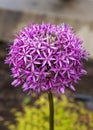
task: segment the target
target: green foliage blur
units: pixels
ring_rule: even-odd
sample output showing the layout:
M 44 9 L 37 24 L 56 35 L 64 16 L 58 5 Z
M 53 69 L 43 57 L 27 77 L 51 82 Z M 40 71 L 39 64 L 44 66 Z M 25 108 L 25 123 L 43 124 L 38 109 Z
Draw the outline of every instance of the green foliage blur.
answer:
M 86 110 L 82 104 L 80 103 L 76 104 L 67 100 L 66 96 L 62 96 L 61 100 L 55 97 L 54 96 L 55 113 L 55 121 L 54 126 L 55 124 L 55 130 L 93 130 L 93 112 Z M 49 128 L 49 108 L 48 99 L 46 96 L 42 96 L 37 100 L 33 106 L 27 105 L 26 106 L 26 102 L 29 102 L 29 99 L 26 99 L 25 104 L 24 102 L 23 108 L 24 112 L 20 112 L 15 110 L 14 108 L 12 111 L 12 113 L 15 115 L 17 123 L 16 125 L 9 122 L 5 122 L 6 125 L 8 126 L 9 130 L 48 130 Z

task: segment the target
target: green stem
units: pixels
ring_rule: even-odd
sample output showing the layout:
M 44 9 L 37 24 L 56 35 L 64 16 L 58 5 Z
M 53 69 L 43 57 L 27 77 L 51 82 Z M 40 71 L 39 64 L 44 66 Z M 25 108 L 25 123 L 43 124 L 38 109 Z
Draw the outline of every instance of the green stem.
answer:
M 49 125 L 50 129 L 48 130 L 54 130 L 54 107 L 53 100 L 53 96 L 51 92 L 48 93 L 49 105 L 49 110 L 50 114 L 49 119 Z

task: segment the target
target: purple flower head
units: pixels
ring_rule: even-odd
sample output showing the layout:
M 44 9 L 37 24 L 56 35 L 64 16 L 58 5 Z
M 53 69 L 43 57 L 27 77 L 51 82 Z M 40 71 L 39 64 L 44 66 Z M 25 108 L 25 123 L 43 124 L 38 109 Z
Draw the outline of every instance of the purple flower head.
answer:
M 6 63 L 10 65 L 11 67 L 12 75 L 15 80 L 11 84 L 15 86 L 22 85 L 22 89 L 25 91 L 36 92 L 40 92 L 51 91 L 51 92 L 55 91 L 64 93 L 65 92 L 65 88 L 70 88 L 71 90 L 75 90 L 73 83 L 77 83 L 80 78 L 83 74 L 86 74 L 86 72 L 83 68 L 83 60 L 87 60 L 87 54 L 86 50 L 82 48 L 82 43 L 84 42 L 80 40 L 78 36 L 75 35 L 72 29 L 68 26 L 63 24 L 59 25 L 46 24 L 42 23 L 41 25 L 31 23 L 30 25 L 26 27 L 17 34 L 16 34 L 14 42 L 10 45 L 8 57 L 6 59 Z

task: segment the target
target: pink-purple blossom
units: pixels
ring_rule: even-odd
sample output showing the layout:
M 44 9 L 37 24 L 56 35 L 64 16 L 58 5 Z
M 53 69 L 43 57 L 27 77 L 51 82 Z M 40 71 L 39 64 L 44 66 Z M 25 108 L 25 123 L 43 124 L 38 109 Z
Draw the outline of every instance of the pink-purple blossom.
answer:
M 39 24 L 35 24 L 31 23 L 30 25 L 26 27 L 18 33 L 15 36 L 14 42 L 10 44 L 9 51 L 8 55 L 5 62 L 10 65 L 12 74 L 14 80 L 12 83 L 13 86 L 17 86 L 22 85 L 22 89 L 25 91 L 36 92 L 41 93 L 39 92 L 51 91 L 51 92 L 55 91 L 64 93 L 65 92 L 65 88 L 70 88 L 71 90 L 75 90 L 73 83 L 77 83 L 81 76 L 85 74 L 86 74 L 86 72 L 83 68 L 83 60 L 87 60 L 87 52 L 82 46 L 83 41 L 79 39 L 79 38 L 76 34 L 75 36 L 73 29 L 68 26 L 64 24 L 59 25 L 45 24 L 46 23 Z

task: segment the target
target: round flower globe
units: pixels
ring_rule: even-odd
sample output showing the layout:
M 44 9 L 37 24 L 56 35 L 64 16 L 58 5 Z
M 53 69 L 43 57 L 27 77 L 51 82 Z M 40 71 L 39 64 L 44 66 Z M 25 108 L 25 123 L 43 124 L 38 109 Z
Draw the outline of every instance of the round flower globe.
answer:
M 31 23 L 30 25 L 26 27 L 18 33 L 15 36 L 14 42 L 10 44 L 9 51 L 8 55 L 5 62 L 10 65 L 12 73 L 14 80 L 12 83 L 13 86 L 17 86 L 22 85 L 22 89 L 25 91 L 32 92 L 36 92 L 38 93 L 47 91 L 51 91 L 51 92 L 55 91 L 63 93 L 65 92 L 65 88 L 70 88 L 71 90 L 75 90 L 73 83 L 77 83 L 80 78 L 83 74 L 86 74 L 86 72 L 83 68 L 83 60 L 87 60 L 87 53 L 85 49 L 83 49 L 82 45 L 83 41 L 79 39 L 79 37 L 75 35 L 73 31 L 69 26 L 64 24 L 58 25 L 47 24 L 43 23 L 39 25 L 40 24 L 35 24 Z

